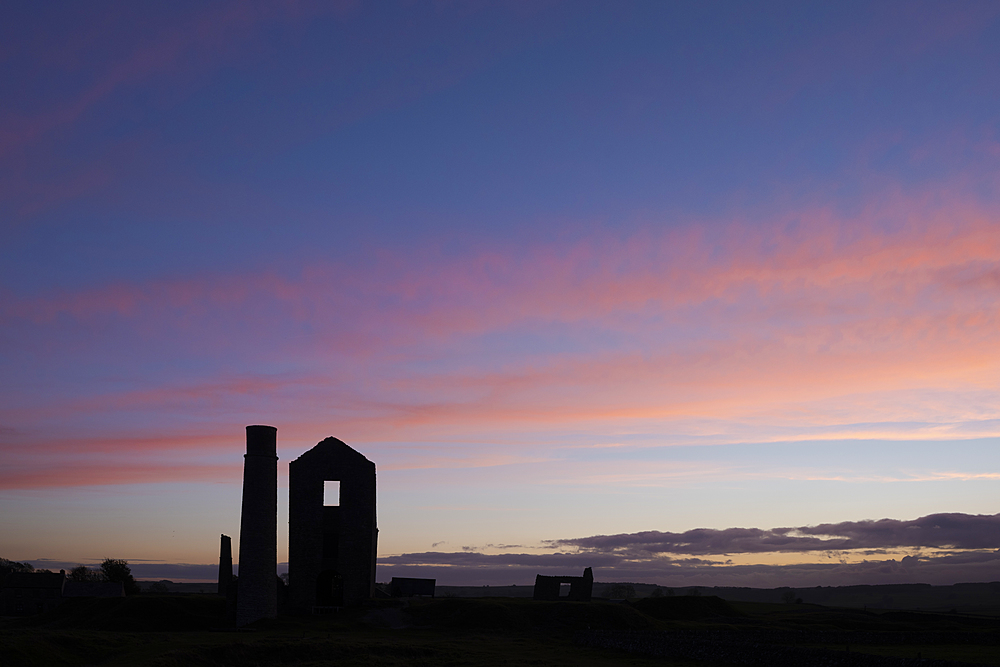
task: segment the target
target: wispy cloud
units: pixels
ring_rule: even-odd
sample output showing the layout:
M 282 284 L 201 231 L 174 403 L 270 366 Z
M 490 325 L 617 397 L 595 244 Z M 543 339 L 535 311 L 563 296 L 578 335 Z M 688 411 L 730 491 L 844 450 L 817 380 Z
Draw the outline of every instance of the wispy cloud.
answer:
M 587 553 L 603 554 L 608 553 L 637 554 L 647 557 L 657 554 L 686 554 L 697 555 L 716 554 L 871 549 L 918 547 L 949 549 L 994 549 L 1000 542 L 1000 515 L 972 515 L 953 513 L 931 515 L 908 521 L 888 519 L 772 529 L 743 528 L 717 529 L 696 529 L 680 533 L 652 531 L 638 533 L 555 540 L 553 544 L 560 547 L 575 548 Z
M 171 74 L 195 77 L 206 67 L 214 69 L 238 57 L 236 46 L 247 41 L 267 22 L 300 20 L 321 12 L 342 13 L 349 10 L 351 2 L 324 3 L 325 7 L 291 0 L 256 7 L 236 2 L 228 2 L 185 15 L 174 13 L 168 21 L 159 21 L 154 25 L 140 26 L 153 33 L 133 42 L 125 41 L 126 53 L 90 69 L 85 67 L 97 63 L 81 63 L 82 55 L 99 51 L 94 45 L 110 41 L 109 33 L 121 32 L 121 26 L 112 21 L 88 24 L 87 42 L 75 36 L 61 44 L 50 42 L 44 44 L 45 52 L 34 52 L 35 70 L 33 79 L 54 76 L 55 72 L 76 71 L 80 80 L 47 108 L 37 109 L 29 117 L 8 112 L 0 124 L 5 129 L 0 135 L 0 160 L 11 147 L 30 144 L 46 133 L 76 121 L 84 114 L 123 87 L 138 84 L 155 75 Z M 190 60 L 196 55 L 202 68 L 191 67 Z M 34 50 L 43 45 L 40 41 L 29 45 Z
M 228 413 L 237 424 L 250 413 L 291 424 L 306 442 L 324 436 L 332 424 L 348 441 L 477 441 L 485 429 L 506 443 L 519 431 L 549 432 L 581 427 L 601 441 L 629 429 L 661 434 L 657 444 L 848 439 L 963 439 L 1000 436 L 996 373 L 1000 368 L 997 277 L 1000 273 L 1000 213 L 962 198 L 921 194 L 878 201 L 850 219 L 821 206 L 786 212 L 769 225 L 715 221 L 659 232 L 650 227 L 623 237 L 599 233 L 569 244 L 500 245 L 455 258 L 431 246 L 404 256 L 385 252 L 352 266 L 315 264 L 296 273 L 210 274 L 4 298 L 0 317 L 9 337 L 40 365 L 88 362 L 104 377 L 85 386 L 45 387 L 45 401 L 15 387 L 7 388 L 0 420 L 24 434 L 2 444 L 8 452 L 101 451 L 120 447 L 184 449 L 193 431 L 167 427 L 167 437 L 145 443 L 133 426 L 182 416 L 189 425 Z M 527 453 L 513 448 L 501 454 L 420 452 L 421 460 L 387 462 L 390 467 L 451 467 L 468 458 L 498 463 L 559 458 L 553 450 Z M 121 360 L 124 353 L 150 364 L 144 349 L 156 349 L 162 371 L 152 376 L 137 373 Z M 83 414 L 93 425 L 90 435 L 72 436 L 59 430 Z M 257 373 L 230 373 L 232 367 L 268 369 Z
M 764 530 L 756 529 L 693 530 L 678 534 L 653 531 L 623 535 L 554 540 L 546 543 L 560 552 L 483 554 L 484 548 L 450 552 L 409 553 L 378 558 L 380 575 L 410 576 L 435 574 L 441 583 L 465 584 L 529 583 L 534 574 L 556 573 L 572 574 L 585 567 L 593 567 L 598 581 L 637 581 L 677 586 L 807 586 L 879 583 L 929 583 L 941 585 L 972 581 L 993 581 L 1000 572 L 1000 550 L 995 549 L 1000 531 L 1000 515 L 934 514 L 910 521 L 889 519 Z M 736 554 L 784 554 L 771 562 L 733 563 Z M 885 558 L 905 547 L 911 553 Z
M 922 583 L 934 585 L 995 581 L 1000 573 L 1000 553 L 993 551 L 949 555 L 905 556 L 898 558 L 869 558 L 855 562 L 816 562 L 777 564 L 730 564 L 695 558 L 675 560 L 664 559 L 614 560 L 605 557 L 540 559 L 533 556 L 521 559 L 471 554 L 414 554 L 378 560 L 378 576 L 381 581 L 394 576 L 436 577 L 440 585 L 531 585 L 536 574 L 578 575 L 583 567 L 592 567 L 598 582 L 621 581 L 651 583 L 674 587 L 725 586 L 771 588 L 783 586 L 798 587 L 904 583 Z
M 239 482 L 242 478 L 242 469 L 237 465 L 210 465 L 187 462 L 172 464 L 160 462 L 148 462 L 144 464 L 110 463 L 103 464 L 61 464 L 33 467 L 5 467 L 0 473 L 0 489 L 10 490 L 55 487 L 101 486 L 106 485 L 155 483 L 167 481 L 210 482 Z

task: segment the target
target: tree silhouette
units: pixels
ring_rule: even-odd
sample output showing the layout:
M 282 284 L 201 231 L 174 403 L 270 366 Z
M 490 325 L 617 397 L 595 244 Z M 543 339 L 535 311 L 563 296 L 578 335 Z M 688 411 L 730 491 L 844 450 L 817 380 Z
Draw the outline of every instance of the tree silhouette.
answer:
M 168 593 L 169 589 L 166 583 L 173 583 L 168 580 L 160 580 L 149 585 L 146 592 L 155 593 Z
M 122 583 L 126 595 L 131 595 L 139 593 L 140 589 L 133 577 L 127 561 L 119 559 L 105 559 L 102 563 L 100 567 L 103 577 L 106 581 Z
M 616 583 L 611 585 L 604 589 L 603 593 L 603 597 L 613 599 L 628 599 L 636 597 L 634 586 L 631 584 Z
M 68 574 L 68 579 L 72 581 L 100 581 L 104 579 L 104 576 L 102 572 L 96 570 L 92 570 L 83 565 L 80 565 L 70 570 Z
M 0 585 L 1 587 L 8 574 L 12 572 L 31 572 L 35 570 L 30 563 L 22 563 L 9 560 L 5 558 L 0 558 Z

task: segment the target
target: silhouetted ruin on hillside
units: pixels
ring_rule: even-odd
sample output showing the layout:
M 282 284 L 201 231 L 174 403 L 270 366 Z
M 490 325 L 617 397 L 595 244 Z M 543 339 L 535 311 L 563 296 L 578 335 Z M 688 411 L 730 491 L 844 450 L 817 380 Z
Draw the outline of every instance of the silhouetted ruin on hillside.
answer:
M 233 579 L 233 568 L 231 538 L 223 533 L 220 540 L 220 551 L 217 594 L 222 595 L 226 595 Z
M 57 573 L 46 571 L 14 571 L 4 576 L 0 573 L 0 616 L 17 616 L 37 614 L 53 610 L 70 598 L 102 598 L 125 597 L 125 590 L 122 582 L 99 581 L 74 581 L 67 578 L 65 570 L 61 570 Z
M 289 464 L 289 540 L 287 589 L 275 575 L 277 556 L 277 478 L 276 427 L 257 425 L 247 426 L 247 451 L 245 457 L 238 576 L 235 588 L 232 584 L 231 539 L 221 535 L 218 592 L 231 600 L 235 596 L 235 620 L 238 627 L 265 618 L 275 618 L 279 612 L 307 613 L 356 604 L 374 597 L 377 552 L 376 465 L 337 438 L 328 437 Z M 594 573 L 587 567 L 582 577 L 537 575 L 533 593 L 536 600 L 591 601 Z M 435 596 L 436 579 L 392 578 L 390 593 L 393 597 Z M 325 500 L 326 483 L 336 483 L 336 494 Z
M 289 464 L 289 561 L 287 598 L 289 611 L 308 612 L 324 607 L 339 607 L 370 599 L 374 594 L 377 539 L 376 510 L 376 469 L 373 463 L 338 439 L 329 437 Z M 232 571 L 231 540 L 227 535 L 221 535 L 218 592 L 235 598 L 235 622 L 239 627 L 263 618 L 275 618 L 285 607 L 285 588 L 276 575 L 277 547 L 277 476 L 276 427 L 253 424 L 247 427 L 247 451 L 245 457 L 239 557 L 239 576 L 234 591 Z M 339 497 L 336 504 L 324 506 L 325 482 L 339 482 Z
M 61 569 L 59 573 L 47 572 L 11 572 L 6 578 L 0 591 L 0 615 L 25 615 L 39 613 L 53 609 L 62 603 L 63 592 L 66 581 L 65 571 Z
M 566 576 L 553 576 L 537 575 L 534 587 L 533 600 L 548 600 L 591 601 L 594 577 L 590 567 L 585 569 L 582 577 Z
M 305 611 L 321 607 L 336 607 L 356 603 L 374 596 L 377 538 L 376 509 L 376 469 L 374 463 L 338 439 L 329 437 L 289 464 L 289 603 L 293 610 Z M 324 506 L 324 482 L 339 482 L 339 504 Z

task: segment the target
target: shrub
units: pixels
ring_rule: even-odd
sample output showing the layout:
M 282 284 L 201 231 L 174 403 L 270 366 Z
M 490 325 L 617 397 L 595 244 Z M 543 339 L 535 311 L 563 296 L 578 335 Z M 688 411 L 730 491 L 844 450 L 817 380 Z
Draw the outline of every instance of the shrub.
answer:
M 103 577 L 106 581 L 123 583 L 125 595 L 133 595 L 140 592 L 140 588 L 134 579 L 127 561 L 119 559 L 105 559 L 102 563 L 100 567 Z
M 615 583 L 617 584 L 612 584 L 605 588 L 602 594 L 602 597 L 613 599 L 628 599 L 636 597 L 634 586 L 630 584 Z

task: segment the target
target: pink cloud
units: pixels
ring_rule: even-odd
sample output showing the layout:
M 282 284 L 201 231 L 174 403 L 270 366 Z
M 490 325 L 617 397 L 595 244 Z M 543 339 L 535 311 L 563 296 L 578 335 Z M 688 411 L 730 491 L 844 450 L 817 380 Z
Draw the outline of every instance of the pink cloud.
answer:
M 240 482 L 243 471 L 239 465 L 171 465 L 160 462 L 141 465 L 122 464 L 108 465 L 67 465 L 56 462 L 41 468 L 30 469 L 15 467 L 4 468 L 0 473 L 0 489 L 9 490 L 40 488 L 57 488 L 89 486 L 174 482 Z
M 404 255 L 383 254 L 374 266 L 312 265 L 297 275 L 268 272 L 250 275 L 207 275 L 4 299 L 0 321 L 23 338 L 25 348 L 57 358 L 93 353 L 113 364 L 124 346 L 140 359 L 151 349 L 162 359 L 199 370 L 136 378 L 123 390 L 119 385 L 49 396 L 41 403 L 13 395 L 0 421 L 18 429 L 82 415 L 124 426 L 104 427 L 106 437 L 65 438 L 54 425 L 33 438 L 40 450 L 101 451 L 133 443 L 140 450 L 197 448 L 188 431 L 177 438 L 131 439 L 121 431 L 169 414 L 215 424 L 223 413 L 239 425 L 247 414 L 265 415 L 279 424 L 293 424 L 293 439 L 311 443 L 332 431 L 353 441 L 467 438 L 488 429 L 503 438 L 524 430 L 550 431 L 584 423 L 600 432 L 642 423 L 675 432 L 714 422 L 714 431 L 781 439 L 805 433 L 817 439 L 866 432 L 906 433 L 902 426 L 857 428 L 852 424 L 912 421 L 942 426 L 911 426 L 913 437 L 958 437 L 960 424 L 1000 418 L 1000 404 L 986 397 L 974 414 L 947 396 L 995 391 L 1000 367 L 997 277 L 1000 273 L 1000 214 L 960 199 L 923 194 L 872 204 L 849 220 L 821 207 L 790 212 L 768 226 L 740 222 L 693 225 L 674 231 L 645 230 L 623 239 L 600 233 L 568 245 L 497 246 L 454 259 L 430 248 Z M 233 359 L 204 371 L 190 360 L 229 358 Z M 212 451 L 230 439 L 211 434 L 203 445 Z M 448 457 L 427 453 L 428 465 L 450 465 Z M 985 422 L 967 432 L 994 434 L 995 426 Z M 507 351 L 490 340 L 523 341 Z M 73 354 L 66 352 L 65 331 L 72 331 Z M 227 368 L 259 368 L 260 372 L 233 374 Z M 10 439 L 9 450 L 27 441 Z
M 124 163 L 142 162 L 149 158 L 149 146 L 134 138 L 108 144 L 82 161 L 83 167 L 65 167 L 79 161 L 79 156 L 69 159 L 62 151 L 78 137 L 79 127 L 123 91 L 144 87 L 159 104 L 169 105 L 191 93 L 221 67 L 246 59 L 251 50 L 261 49 L 258 31 L 275 23 L 304 23 L 318 14 L 346 15 L 358 4 L 350 0 L 319 3 L 295 0 L 283 0 L 264 4 L 229 2 L 191 12 L 173 12 L 167 20 L 156 16 L 143 18 L 143 10 L 127 15 L 127 29 L 117 13 L 103 15 L 81 9 L 70 34 L 50 33 L 48 27 L 28 30 L 39 36 L 21 40 L 13 47 L 30 54 L 29 88 L 15 92 L 28 107 L 0 113 L 0 201 L 13 202 L 17 222 L 65 201 L 77 199 L 119 181 Z M 36 174 L 28 165 L 49 164 L 48 172 Z
M 231 449 L 233 442 L 240 442 L 239 433 L 231 434 L 205 434 L 191 435 L 175 432 L 162 436 L 117 436 L 109 435 L 85 437 L 59 437 L 33 441 L 30 450 L 30 456 L 50 457 L 84 453 L 90 455 L 122 453 L 163 452 L 192 450 L 209 451 L 224 448 Z M 9 460 L 18 456 L 19 451 L 17 445 L 0 445 L 0 451 L 4 451 Z
M 9 113 L 0 119 L 0 158 L 15 148 L 31 144 L 44 135 L 62 126 L 70 125 L 121 87 L 136 84 L 156 74 L 177 70 L 182 61 L 195 53 L 213 52 L 216 56 L 251 38 L 258 26 L 277 20 L 297 19 L 321 9 L 319 5 L 291 0 L 263 5 L 231 2 L 194 14 L 180 24 L 165 25 L 153 39 L 142 40 L 123 58 L 117 60 L 94 78 L 71 98 L 63 100 L 57 107 L 23 116 Z M 78 44 L 64 48 L 48 42 L 37 46 L 47 52 L 44 61 L 49 67 L 70 70 L 77 69 L 81 52 Z M 355 3 L 349 2 L 327 4 L 327 10 L 342 12 Z M 109 35 L 91 36 L 106 41 Z
M 837 306 L 861 296 L 884 302 L 900 298 L 913 299 L 928 289 L 954 293 L 989 287 L 996 279 L 1000 232 L 994 213 L 960 205 L 942 207 L 930 216 L 920 210 L 928 203 L 919 199 L 888 208 L 870 210 L 856 220 L 840 220 L 824 209 L 807 210 L 762 228 L 751 224 L 709 225 L 713 237 L 697 227 L 659 234 L 639 233 L 623 242 L 608 236 L 587 238 L 567 248 L 551 246 L 485 251 L 453 260 L 427 249 L 415 254 L 421 262 L 387 255 L 361 280 L 344 267 L 313 265 L 294 279 L 272 273 L 169 280 L 140 285 L 118 284 L 86 291 L 57 294 L 9 305 L 4 315 L 43 323 L 63 314 L 82 320 L 111 315 L 148 318 L 150 309 L 178 309 L 188 316 L 201 316 L 222 309 L 236 310 L 261 301 L 277 303 L 296 319 L 328 320 L 345 307 L 368 323 L 415 331 L 414 337 L 482 333 L 520 324 L 526 321 L 576 323 L 652 309 L 665 313 L 677 308 L 746 302 L 796 311 Z M 904 221 L 899 230 L 879 230 L 876 221 L 887 216 Z

